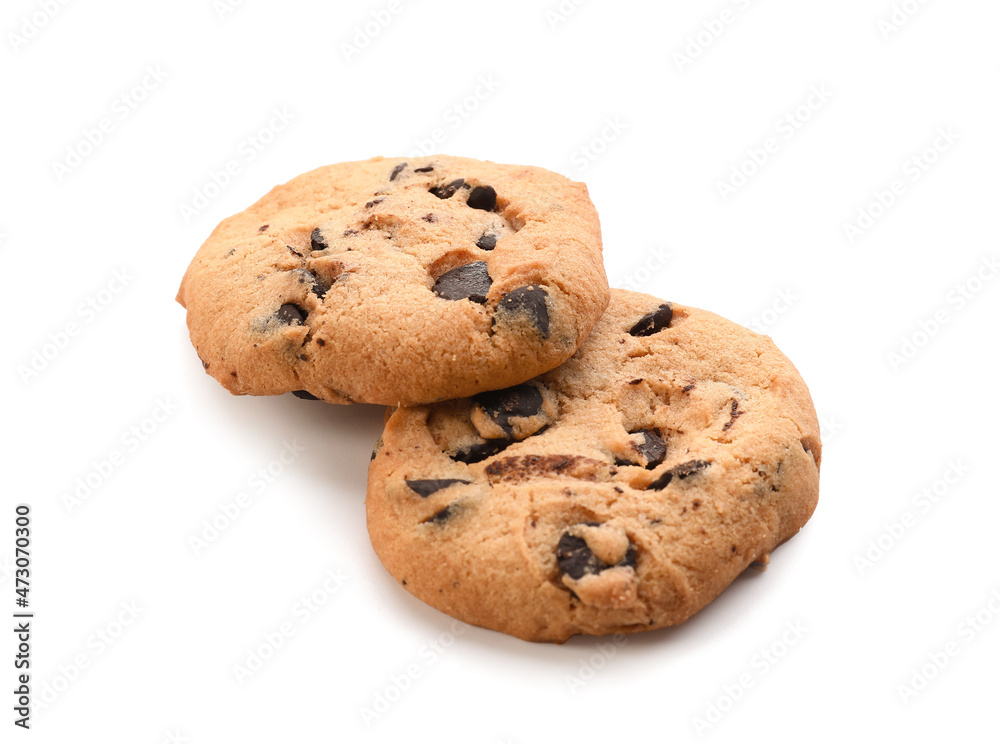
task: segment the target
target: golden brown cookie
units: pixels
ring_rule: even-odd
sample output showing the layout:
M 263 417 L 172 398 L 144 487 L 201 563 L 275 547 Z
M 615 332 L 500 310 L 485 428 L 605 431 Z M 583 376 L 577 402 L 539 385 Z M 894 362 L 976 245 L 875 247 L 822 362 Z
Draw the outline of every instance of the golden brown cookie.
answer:
M 602 261 L 599 221 L 584 185 L 539 168 L 498 164 L 445 156 L 405 160 L 380 158 L 319 168 L 276 188 L 247 210 L 223 221 L 199 250 L 183 279 L 177 300 L 187 308 L 190 336 L 206 370 L 234 394 L 270 395 L 291 392 L 336 403 L 363 402 L 393 405 L 431 402 L 514 385 L 560 365 L 579 347 L 608 303 L 608 289 Z
M 766 560 L 771 550 L 802 528 L 817 503 L 821 451 L 818 423 L 807 387 L 795 369 L 770 340 L 711 313 L 615 289 L 609 307 L 579 351 L 561 367 L 513 388 L 433 405 L 399 408 L 390 416 L 370 467 L 367 500 L 368 527 L 374 548 L 388 571 L 412 594 L 458 619 L 530 640 L 562 642 L 573 635 L 635 632 L 681 623 L 712 600 L 753 562 Z

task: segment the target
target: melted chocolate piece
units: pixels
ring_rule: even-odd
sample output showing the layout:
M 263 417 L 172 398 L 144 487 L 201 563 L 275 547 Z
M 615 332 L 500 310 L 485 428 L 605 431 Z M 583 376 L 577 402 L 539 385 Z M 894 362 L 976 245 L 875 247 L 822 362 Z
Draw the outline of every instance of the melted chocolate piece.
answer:
M 407 486 L 415 493 L 422 498 L 426 498 L 436 492 L 456 484 L 467 484 L 472 481 L 458 479 L 425 479 L 423 480 L 406 480 Z
M 313 251 L 324 251 L 329 249 L 329 244 L 318 227 L 312 231 L 310 241 L 311 239 L 311 247 Z
M 536 415 L 541 411 L 543 403 L 543 396 L 537 387 L 526 384 L 522 384 L 505 389 L 480 393 L 473 398 L 475 402 L 504 432 L 509 438 L 513 433 L 513 425 L 510 420 L 516 417 L 527 418 Z
M 502 451 L 512 443 L 508 440 L 504 439 L 492 439 L 482 443 L 473 445 L 452 455 L 452 459 L 464 463 L 471 464 L 480 462 Z
M 494 211 L 496 207 L 497 199 L 496 191 L 490 186 L 480 186 L 473 188 L 468 198 L 467 205 L 472 208 L 490 212 Z
M 404 162 L 394 167 L 390 175 L 389 181 L 393 181 L 401 174 L 403 170 L 407 167 L 408 163 Z
M 701 460 L 693 460 L 678 465 L 671 469 L 665 472 L 648 486 L 648 489 L 662 490 L 675 478 L 682 480 L 690 476 L 698 473 L 710 466 L 711 463 Z
M 304 324 L 308 314 L 306 310 L 297 305 L 288 303 L 281 305 L 275 316 L 282 322 L 289 325 Z
M 487 270 L 486 262 L 481 261 L 465 265 L 447 272 L 438 278 L 433 290 L 437 295 L 447 300 L 457 300 L 468 299 L 474 302 L 485 303 L 488 292 L 492 282 Z
M 465 180 L 463 178 L 459 178 L 444 186 L 431 187 L 428 191 L 441 199 L 450 199 L 456 192 L 460 188 L 465 184 Z
M 671 303 L 666 303 L 660 305 L 657 309 L 644 316 L 630 329 L 629 333 L 634 336 L 639 337 L 649 336 L 669 327 L 673 314 Z
M 549 320 L 546 291 L 540 287 L 531 285 L 515 289 L 502 298 L 497 307 L 497 313 L 524 314 L 544 339 L 549 337 Z

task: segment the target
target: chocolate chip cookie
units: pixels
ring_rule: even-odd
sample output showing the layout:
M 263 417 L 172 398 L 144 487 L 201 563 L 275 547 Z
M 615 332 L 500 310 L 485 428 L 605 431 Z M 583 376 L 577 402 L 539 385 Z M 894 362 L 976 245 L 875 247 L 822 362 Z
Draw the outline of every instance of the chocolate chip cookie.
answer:
M 766 562 L 769 552 L 804 526 L 817 502 L 821 450 L 818 424 L 808 389 L 790 361 L 768 339 L 706 311 L 664 302 L 643 294 L 612 290 L 611 304 L 579 351 L 560 368 L 506 389 L 431 405 L 400 408 L 391 414 L 370 466 L 367 500 L 368 525 L 373 546 L 389 573 L 416 597 L 461 620 L 529 640 L 562 642 L 574 634 L 627 633 L 678 624 L 706 605 L 754 561 Z
M 182 282 L 177 300 L 187 308 L 190 336 L 205 369 L 233 394 L 269 395 L 290 392 L 335 403 L 364 402 L 390 405 L 424 403 L 517 385 L 564 362 L 580 346 L 606 306 L 609 294 L 602 261 L 599 221 L 584 185 L 539 168 L 496 164 L 455 157 L 437 156 L 415 159 L 377 159 L 322 167 L 277 187 L 246 211 L 222 221 L 197 253 Z

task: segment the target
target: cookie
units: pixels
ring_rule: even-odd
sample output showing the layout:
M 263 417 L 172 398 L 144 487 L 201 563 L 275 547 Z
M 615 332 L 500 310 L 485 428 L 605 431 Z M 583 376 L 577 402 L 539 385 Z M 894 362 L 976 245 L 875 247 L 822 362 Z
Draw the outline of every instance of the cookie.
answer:
M 584 185 L 542 169 L 443 156 L 404 160 L 375 159 L 318 168 L 276 188 L 245 211 L 223 221 L 201 247 L 184 276 L 177 299 L 186 308 L 191 339 L 206 371 L 234 394 L 274 395 L 289 392 L 334 403 L 362 402 L 392 405 L 432 402 L 515 385 L 559 365 L 575 352 L 604 310 L 609 296 L 602 260 L 599 221 Z
M 708 312 L 614 289 L 609 307 L 579 351 L 563 366 L 512 388 L 432 405 L 401 408 L 391 414 L 370 466 L 366 508 L 371 541 L 385 567 L 412 595 L 461 620 L 529 640 L 562 642 L 574 634 L 626 633 L 679 624 L 706 605 L 753 562 L 766 562 L 771 551 L 803 527 L 817 503 L 821 449 L 818 421 L 805 382 L 771 340 Z

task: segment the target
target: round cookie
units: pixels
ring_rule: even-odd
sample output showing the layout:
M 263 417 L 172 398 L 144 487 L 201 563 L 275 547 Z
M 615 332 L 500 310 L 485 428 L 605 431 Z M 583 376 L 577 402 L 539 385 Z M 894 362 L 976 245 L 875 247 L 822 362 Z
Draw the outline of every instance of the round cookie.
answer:
M 373 160 L 320 167 L 276 188 L 247 210 L 223 221 L 199 250 L 185 274 L 177 298 L 187 309 L 190 336 L 206 370 L 234 394 L 270 395 L 290 392 L 335 403 L 364 402 L 390 405 L 426 403 L 514 385 L 559 365 L 574 353 L 605 309 L 609 295 L 602 262 L 599 220 L 584 185 L 542 169 L 443 156 Z
M 576 634 L 627 633 L 678 624 L 706 605 L 752 563 L 767 560 L 771 550 L 800 530 L 817 503 L 821 449 L 818 421 L 805 382 L 771 340 L 706 311 L 665 303 L 650 296 L 613 289 L 610 306 L 579 351 L 561 367 L 513 388 L 432 405 L 397 409 L 389 418 L 370 465 L 367 498 L 368 527 L 373 546 L 387 570 L 413 595 L 456 618 L 528 640 L 561 642 Z

